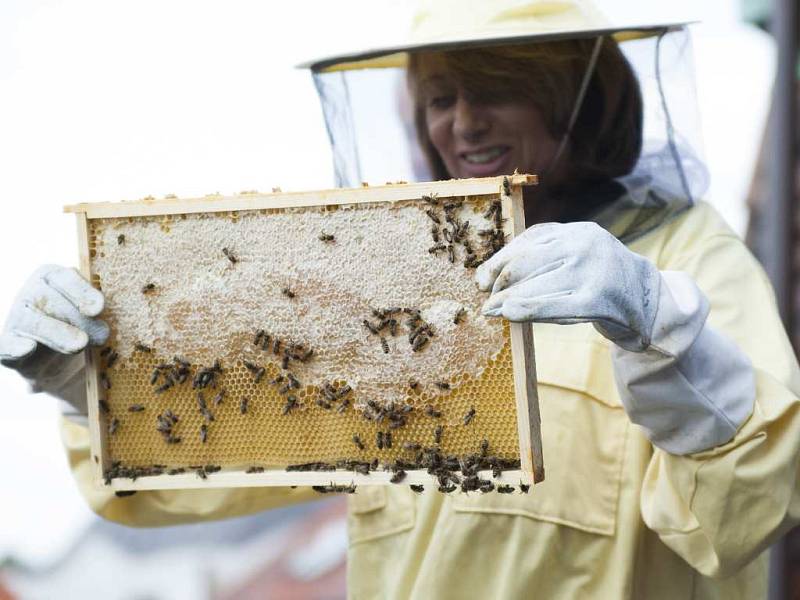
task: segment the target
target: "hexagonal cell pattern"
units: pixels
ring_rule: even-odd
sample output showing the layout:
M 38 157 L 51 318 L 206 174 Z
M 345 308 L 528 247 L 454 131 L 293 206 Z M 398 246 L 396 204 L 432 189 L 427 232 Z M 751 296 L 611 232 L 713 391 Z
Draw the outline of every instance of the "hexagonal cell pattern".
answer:
M 445 214 L 443 197 L 435 208 L 418 201 L 117 219 L 89 220 L 93 282 L 107 297 L 105 317 L 113 330 L 108 346 L 119 356 L 105 372 L 111 388 L 100 391 L 108 406 L 102 426 L 117 418 L 118 427 L 107 439 L 107 456 L 128 466 L 213 464 L 235 468 L 256 465 L 278 468 L 304 462 L 411 458 L 403 442 L 434 446 L 434 428 L 443 425 L 440 448 L 448 455 L 477 452 L 483 438 L 489 441 L 492 454 L 507 459 L 519 458 L 513 376 L 508 325 L 479 313 L 487 294 L 476 290 L 472 270 L 462 265 L 470 246 L 477 253 L 493 223 L 485 210 L 497 196 L 459 198 L 460 207 Z M 412 406 L 403 426 L 389 430 L 388 423 L 365 419 L 370 407 Z M 166 380 L 166 367 L 150 382 L 156 367 L 175 364 L 176 356 L 188 364 L 186 379 L 158 392 Z M 437 236 L 446 246 L 447 215 L 466 232 L 452 250 L 432 250 Z M 306 360 L 292 359 L 283 370 L 282 353 L 273 353 L 274 341 L 314 351 Z M 344 410 L 337 399 L 329 410 L 319 404 L 326 383 L 334 388 L 351 387 Z M 158 429 L 158 416 L 169 410 L 178 417 L 169 432 L 181 441 L 167 444 L 167 436 Z M 192 380 L 218 360 L 221 368 L 208 387 L 193 389 Z M 415 351 L 409 338 L 420 325 L 429 324 L 426 344 Z M 376 448 L 378 432 L 392 431 L 392 448 Z M 408 309 L 385 317 L 397 320 L 394 326 L 372 312 L 390 308 Z M 285 390 L 289 371 L 298 379 L 299 387 Z M 253 342 L 258 329 L 269 335 L 269 344 Z M 296 396 L 297 406 L 284 415 L 288 394 Z M 429 405 L 443 414 L 438 419 L 425 413 Z M 474 407 L 476 416 L 465 426 L 464 415 Z M 409 324 L 409 313 L 419 310 L 419 319 Z M 107 364 L 108 353 L 97 357 L 97 365 Z M 355 434 L 365 444 L 361 451 L 352 440 Z M 376 335 L 363 321 L 382 328 Z M 208 411 L 201 411 L 198 392 Z

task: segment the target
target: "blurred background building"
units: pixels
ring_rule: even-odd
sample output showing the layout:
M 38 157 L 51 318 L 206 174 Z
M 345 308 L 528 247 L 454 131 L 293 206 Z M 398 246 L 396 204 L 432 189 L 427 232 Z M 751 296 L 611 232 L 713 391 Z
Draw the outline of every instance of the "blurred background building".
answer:
M 402 0 L 300 0 L 286 4 L 241 0 L 225 4 L 207 0 L 141 0 L 135 3 L 110 3 L 103 0 L 3 0 L 0 4 L 0 188 L 5 214 L 0 221 L 0 314 L 6 314 L 14 292 L 38 264 L 77 262 L 73 221 L 60 213 L 62 204 L 176 194 L 189 196 L 281 186 L 285 190 L 330 187 L 333 178 L 324 125 L 309 75 L 291 68 L 301 60 L 357 46 L 377 46 L 402 36 L 413 3 Z M 345 598 L 346 519 L 343 499 L 337 498 L 227 521 L 156 529 L 130 529 L 100 520 L 88 510 L 73 485 L 58 437 L 56 401 L 29 395 L 21 379 L 0 368 L 0 599 Z M 768 270 L 796 349 L 800 347 L 800 246 L 796 243 L 800 217 L 797 210 L 798 85 L 796 0 L 675 0 L 659 5 L 660 17 L 702 21 L 692 26 L 705 154 L 712 180 L 707 198 L 754 250 Z M 773 549 L 772 598 L 800 600 L 800 532 L 795 531 Z M 643 10 L 639 0 L 600 0 L 603 10 Z

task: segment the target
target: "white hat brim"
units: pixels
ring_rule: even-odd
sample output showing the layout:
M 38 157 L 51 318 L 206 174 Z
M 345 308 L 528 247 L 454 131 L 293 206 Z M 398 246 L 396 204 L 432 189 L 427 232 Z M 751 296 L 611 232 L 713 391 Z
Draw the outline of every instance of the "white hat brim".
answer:
M 537 41 L 555 41 L 569 39 L 580 39 L 604 36 L 612 36 L 619 42 L 657 35 L 684 27 L 693 21 L 684 21 L 636 26 L 572 30 L 558 30 L 542 32 L 481 37 L 457 38 L 423 41 L 408 44 L 377 48 L 313 59 L 299 64 L 295 67 L 320 72 L 374 68 L 405 67 L 408 53 L 432 51 L 440 51 L 523 43 Z

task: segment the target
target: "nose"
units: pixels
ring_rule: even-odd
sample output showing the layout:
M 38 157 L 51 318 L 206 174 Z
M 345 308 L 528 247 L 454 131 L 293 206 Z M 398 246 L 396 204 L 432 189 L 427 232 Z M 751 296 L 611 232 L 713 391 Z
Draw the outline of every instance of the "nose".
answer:
M 491 127 L 491 122 L 485 109 L 475 100 L 464 94 L 459 94 L 456 100 L 453 124 L 453 131 L 455 135 L 470 143 L 475 143 L 481 140 L 489 131 Z

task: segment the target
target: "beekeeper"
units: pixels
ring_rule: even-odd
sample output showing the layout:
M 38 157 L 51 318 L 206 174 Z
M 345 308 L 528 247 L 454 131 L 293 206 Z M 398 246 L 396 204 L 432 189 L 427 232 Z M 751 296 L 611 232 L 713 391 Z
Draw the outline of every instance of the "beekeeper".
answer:
M 477 285 L 489 292 L 484 314 L 534 323 L 546 480 L 528 495 L 412 493 L 407 486 L 368 487 L 349 497 L 349 595 L 357 598 L 765 598 L 768 546 L 800 519 L 797 478 L 800 437 L 800 372 L 779 318 L 770 284 L 749 251 L 701 196 L 705 186 L 703 165 L 695 152 L 691 55 L 686 29 L 678 24 L 610 24 L 594 7 L 583 1 L 438 0 L 421 5 L 409 44 L 311 62 L 327 121 L 340 185 L 400 179 L 492 176 L 517 171 L 539 173 L 540 185 L 525 189 L 527 230 L 476 270 Z M 69 400 L 76 414 L 64 421 L 63 436 L 79 486 L 93 509 L 106 518 L 137 526 L 165 525 L 246 514 L 314 497 L 308 489 L 223 489 L 140 492 L 126 499 L 92 486 L 88 433 L 77 417 L 85 410 L 81 348 L 103 342 L 109 331 L 100 319 L 104 298 L 71 270 L 50 266 L 38 270 L 19 294 L 0 340 L 2 361 L 30 379 L 35 388 Z

